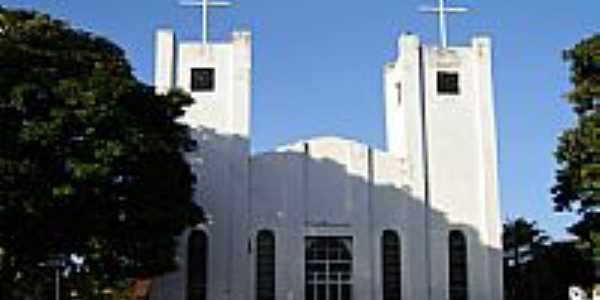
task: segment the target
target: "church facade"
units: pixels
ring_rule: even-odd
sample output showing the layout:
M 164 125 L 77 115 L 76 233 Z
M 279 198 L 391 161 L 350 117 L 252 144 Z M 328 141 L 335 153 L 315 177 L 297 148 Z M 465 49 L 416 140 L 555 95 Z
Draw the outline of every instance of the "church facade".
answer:
M 157 279 L 153 285 L 151 299 L 162 300 L 340 300 L 361 299 L 452 300 L 502 300 L 502 265 L 501 232 L 497 182 L 496 141 L 492 79 L 492 48 L 490 38 L 476 36 L 468 46 L 452 47 L 425 46 L 416 35 L 404 34 L 398 39 L 399 56 L 384 67 L 385 117 L 388 150 L 376 149 L 358 142 L 335 137 L 320 137 L 282 146 L 272 152 L 251 154 L 250 116 L 252 103 L 252 35 L 247 31 L 234 32 L 229 43 L 177 42 L 173 30 L 163 29 L 157 32 L 156 47 L 155 83 L 158 94 L 177 87 L 189 92 L 195 100 L 182 121 L 190 125 L 200 147 L 188 157 L 198 178 L 195 199 L 209 217 L 208 222 L 184 234 L 179 252 L 180 270 Z

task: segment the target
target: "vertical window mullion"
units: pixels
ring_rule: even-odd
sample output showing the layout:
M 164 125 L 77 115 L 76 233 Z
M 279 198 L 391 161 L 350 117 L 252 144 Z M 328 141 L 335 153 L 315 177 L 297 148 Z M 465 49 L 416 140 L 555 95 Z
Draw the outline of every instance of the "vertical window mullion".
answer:
M 335 300 L 341 300 L 342 298 L 342 286 L 343 282 L 342 275 L 343 277 L 342 273 L 338 273 L 338 283 L 337 287 L 338 291 L 338 299 Z

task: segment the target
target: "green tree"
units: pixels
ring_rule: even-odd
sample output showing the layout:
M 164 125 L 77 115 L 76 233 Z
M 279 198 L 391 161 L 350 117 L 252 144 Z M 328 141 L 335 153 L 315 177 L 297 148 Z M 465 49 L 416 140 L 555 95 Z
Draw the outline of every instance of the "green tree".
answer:
M 503 248 L 505 252 L 504 272 L 505 278 L 505 295 L 507 299 L 537 299 L 535 292 L 535 287 L 538 283 L 532 271 L 533 263 L 547 243 L 549 239 L 537 226 L 536 222 L 525 220 L 527 219 L 519 218 L 513 221 L 509 221 L 503 225 Z
M 108 40 L 83 31 L 73 29 L 67 24 L 40 13 L 0 8 L 0 299 L 47 299 L 39 284 L 48 278 L 48 270 L 39 266 L 53 257 L 83 257 L 83 263 L 71 266 L 91 276 L 96 287 L 113 286 L 129 278 L 148 278 L 176 268 L 175 253 L 177 238 L 185 228 L 202 222 L 202 211 L 192 200 L 194 177 L 183 155 L 195 147 L 185 126 L 176 121 L 193 100 L 181 92 L 173 91 L 166 95 L 156 95 L 153 88 L 142 83 L 135 78 L 122 50 Z
M 507 257 L 512 260 L 511 264 L 518 266 L 522 264 L 526 260 L 528 260 L 534 251 L 548 242 L 549 238 L 544 233 L 544 231 L 539 229 L 536 222 L 527 220 L 523 218 L 518 218 L 513 221 L 509 221 L 503 225 L 503 248 L 508 253 Z
M 564 59 L 570 63 L 570 77 L 573 87 L 566 97 L 577 117 L 575 126 L 565 131 L 560 138 L 558 147 L 555 153 L 559 166 L 556 177 L 556 183 L 552 190 L 555 210 L 575 212 L 580 216 L 579 221 L 570 228 L 571 232 L 579 237 L 581 248 L 586 254 L 597 266 L 597 279 L 600 279 L 600 34 L 582 41 L 573 48 L 564 52 Z

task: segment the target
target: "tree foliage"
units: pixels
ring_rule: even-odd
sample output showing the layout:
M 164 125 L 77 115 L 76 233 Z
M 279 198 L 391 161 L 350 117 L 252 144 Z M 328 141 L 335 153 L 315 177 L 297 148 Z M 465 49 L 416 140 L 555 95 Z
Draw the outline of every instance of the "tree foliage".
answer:
M 529 299 L 533 300 L 564 299 L 568 288 L 573 285 L 590 285 L 592 278 L 592 267 L 577 248 L 574 241 L 552 242 L 543 230 L 539 229 L 536 223 L 520 218 L 504 224 L 503 241 L 505 254 L 504 259 L 504 295 L 507 300 L 514 300 Z
M 180 92 L 173 91 L 166 95 L 156 95 L 153 89 L 137 80 L 122 50 L 108 40 L 80 30 L 75 30 L 65 23 L 36 12 L 8 10 L 0 6 L 0 299 L 12 299 L 22 291 L 31 290 L 31 283 L 36 282 L 44 271 L 39 265 L 52 257 L 76 255 L 85 259 L 77 267 L 91 274 L 97 282 L 109 284 L 133 277 L 150 277 L 176 268 L 175 253 L 177 237 L 186 228 L 202 222 L 202 212 L 192 201 L 194 177 L 183 155 L 194 147 L 186 126 L 176 122 L 192 99 Z
M 528 255 L 528 252 L 535 248 L 546 244 L 549 239 L 547 235 L 545 235 L 544 231 L 538 228 L 537 223 L 533 221 L 529 221 L 523 218 L 517 218 L 516 220 L 507 222 L 503 226 L 503 248 L 507 251 L 511 251 L 515 253 L 516 265 L 521 260 L 520 257 Z M 517 251 L 520 249 L 527 249 L 526 254 L 521 251 Z
M 521 265 L 531 260 L 537 250 L 546 245 L 550 238 L 545 234 L 543 230 L 539 229 L 536 222 L 525 220 L 527 219 L 519 218 L 513 221 L 509 221 L 503 225 L 503 248 L 506 253 L 505 258 L 508 264 L 514 267 L 518 273 Z
M 574 211 L 582 218 L 569 230 L 580 238 L 582 247 L 589 257 L 600 263 L 600 34 L 582 41 L 573 48 L 564 52 L 564 59 L 571 64 L 570 70 L 573 89 L 567 94 L 567 99 L 577 116 L 576 125 L 565 131 L 560 138 L 558 147 L 555 154 L 559 165 L 556 178 L 556 183 L 552 191 L 554 196 L 555 210 L 560 211 Z
M 528 221 L 522 217 L 515 220 L 506 222 L 503 226 L 503 248 L 505 252 L 504 259 L 504 273 L 505 297 L 511 300 L 531 298 L 529 292 L 533 290 L 533 278 L 530 267 L 542 248 L 546 245 L 548 238 L 543 231 L 538 228 L 536 223 Z

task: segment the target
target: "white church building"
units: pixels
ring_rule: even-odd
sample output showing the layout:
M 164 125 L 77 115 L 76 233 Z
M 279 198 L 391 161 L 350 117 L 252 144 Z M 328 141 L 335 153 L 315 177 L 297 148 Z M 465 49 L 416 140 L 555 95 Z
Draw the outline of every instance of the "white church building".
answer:
M 398 55 L 383 67 L 383 87 L 385 91 L 385 116 L 380 116 L 387 130 L 387 149 L 377 149 L 359 142 L 336 137 L 318 137 L 282 146 L 268 153 L 251 154 L 252 61 L 252 37 L 249 31 L 236 31 L 229 42 L 208 42 L 205 26 L 204 41 L 177 42 L 173 30 L 161 29 L 156 34 L 155 84 L 158 94 L 176 88 L 189 92 L 195 100 L 182 120 L 193 129 L 199 149 L 188 156 L 198 179 L 195 200 L 209 216 L 209 221 L 182 236 L 178 257 L 181 269 L 156 280 L 152 286 L 152 300 L 502 300 L 502 280 L 501 220 L 499 209 L 492 66 L 492 44 L 488 37 L 474 37 L 469 45 L 447 47 L 444 34 L 441 46 L 425 46 L 416 35 L 402 34 L 397 41 Z M 451 9 L 441 7 L 440 15 Z

